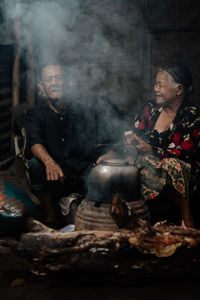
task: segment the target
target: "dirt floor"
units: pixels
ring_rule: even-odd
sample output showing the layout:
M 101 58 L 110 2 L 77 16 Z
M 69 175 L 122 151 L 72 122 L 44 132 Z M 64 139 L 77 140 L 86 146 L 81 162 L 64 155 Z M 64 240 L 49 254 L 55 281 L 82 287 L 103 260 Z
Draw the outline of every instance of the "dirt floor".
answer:
M 104 286 L 100 285 L 96 286 L 84 285 L 85 286 L 75 285 L 72 286 L 67 284 L 67 282 L 65 286 L 54 285 L 51 281 L 51 283 L 47 282 L 30 283 L 26 284 L 22 287 L 9 288 L 1 285 L 1 291 L 0 293 L 1 299 L 28 299 L 30 300 L 35 299 L 39 300 L 54 299 L 67 299 L 71 300 L 78 299 L 84 299 L 91 300 L 95 299 L 120 300 L 128 299 L 126 300 L 161 299 L 169 299 L 173 300 L 182 299 L 192 299 L 190 300 L 200 299 L 200 293 L 197 283 L 194 287 L 194 283 L 177 283 L 157 285 L 143 286 L 145 285 L 139 286 Z
M 98 300 L 103 299 L 114 300 L 120 300 L 167 299 L 183 299 L 193 300 L 200 299 L 199 276 L 199 270 L 195 270 L 177 275 L 163 278 L 153 274 L 152 278 L 146 277 L 145 274 L 139 278 L 131 278 L 119 277 L 113 277 L 112 274 L 93 274 L 89 272 L 73 272 L 69 271 L 51 272 L 47 273 L 39 271 L 35 268 L 35 264 L 32 260 L 25 258 L 17 253 L 15 249 L 17 241 L 12 239 L 9 243 L 9 247 L 5 245 L 4 240 L 0 239 L 0 298 L 1 300 L 8 299 L 46 300 L 47 299 L 77 299 Z
M 30 300 L 35 299 L 39 300 L 54 299 L 88 299 L 86 300 L 93 299 L 123 300 L 125 299 L 129 300 L 158 299 L 169 299 L 173 300 L 182 299 L 186 299 L 191 300 L 200 299 L 200 290 L 198 281 L 182 281 L 176 280 L 171 282 L 163 283 L 162 282 L 149 284 L 145 283 L 128 285 L 105 284 L 101 284 L 101 282 L 94 284 L 86 283 L 88 284 L 75 283 L 65 282 L 59 283 L 56 277 L 55 278 L 46 276 L 37 278 L 15 273 L 15 277 L 19 280 L 17 285 L 17 279 L 13 281 L 13 278 L 8 278 L 4 275 L 1 279 L 0 285 L 1 289 L 0 294 L 1 299 L 25 299 Z

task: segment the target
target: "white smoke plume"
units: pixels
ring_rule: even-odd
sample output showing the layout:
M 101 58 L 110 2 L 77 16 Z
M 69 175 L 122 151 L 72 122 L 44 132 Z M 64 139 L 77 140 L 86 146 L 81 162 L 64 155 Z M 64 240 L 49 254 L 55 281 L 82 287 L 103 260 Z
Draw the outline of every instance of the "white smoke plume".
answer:
M 21 25 L 21 37 L 20 41 L 22 48 L 26 49 L 27 43 L 27 36 L 31 37 L 34 54 L 34 60 L 35 72 L 38 72 L 38 66 L 42 63 L 57 59 L 66 68 L 66 92 L 68 96 L 74 99 L 89 99 L 89 101 L 95 101 L 95 105 L 101 105 L 101 99 L 106 98 L 122 115 L 130 111 L 130 107 L 140 103 L 142 91 L 143 43 L 145 29 L 139 1 L 135 0 L 59 0 L 55 1 L 47 0 L 20 0 L 20 9 L 16 8 L 17 0 L 8 0 L 4 2 L 5 13 L 4 11 L 5 19 L 12 24 L 17 16 L 20 15 Z

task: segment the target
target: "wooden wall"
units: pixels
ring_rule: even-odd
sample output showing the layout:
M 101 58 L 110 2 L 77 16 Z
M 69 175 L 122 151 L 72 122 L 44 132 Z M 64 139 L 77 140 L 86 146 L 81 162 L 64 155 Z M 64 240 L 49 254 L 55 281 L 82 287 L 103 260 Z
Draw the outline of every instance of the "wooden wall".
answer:
M 200 96 L 200 84 L 199 86 L 200 78 L 200 2 L 197 0 L 164 0 L 160 1 L 154 0 L 146 0 L 144 3 L 144 19 L 147 21 L 148 31 L 145 36 L 145 46 L 148 50 L 145 56 L 144 79 L 144 89 L 146 95 L 151 95 L 152 85 L 157 68 L 162 65 L 170 61 L 178 61 L 189 66 L 193 74 L 194 88 L 195 92 L 193 97 L 196 102 L 199 102 Z
M 4 160 L 11 155 L 11 115 L 12 95 L 12 76 L 13 54 L 13 47 L 5 45 L 0 45 L 0 162 Z

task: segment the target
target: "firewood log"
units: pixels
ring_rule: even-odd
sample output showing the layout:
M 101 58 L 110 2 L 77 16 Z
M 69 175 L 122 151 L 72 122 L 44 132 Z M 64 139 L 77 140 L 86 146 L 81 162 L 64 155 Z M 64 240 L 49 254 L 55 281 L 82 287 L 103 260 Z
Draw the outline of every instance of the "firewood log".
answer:
M 85 253 L 89 251 L 93 248 L 99 249 L 106 248 L 109 253 L 116 253 L 121 251 L 134 249 L 138 251 L 142 254 L 150 254 L 156 257 L 170 257 L 175 253 L 177 249 L 183 247 L 188 249 L 199 248 L 200 244 L 200 231 L 195 229 L 189 228 L 182 226 L 169 225 L 163 222 L 154 225 L 153 227 L 144 221 L 140 221 L 141 225 L 133 231 L 128 230 L 110 231 L 77 231 L 65 233 L 52 229 L 33 219 L 29 219 L 29 227 L 31 231 L 22 235 L 19 245 L 19 250 L 28 252 L 32 255 L 39 257 L 47 257 L 53 255 L 57 255 L 58 256 L 65 253 Z

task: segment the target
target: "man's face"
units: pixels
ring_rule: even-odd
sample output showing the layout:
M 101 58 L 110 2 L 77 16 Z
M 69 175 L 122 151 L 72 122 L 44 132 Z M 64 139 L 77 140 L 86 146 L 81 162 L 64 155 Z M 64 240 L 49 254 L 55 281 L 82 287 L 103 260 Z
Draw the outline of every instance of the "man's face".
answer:
M 47 96 L 49 98 L 53 100 L 62 98 L 63 94 L 64 74 L 64 72 L 61 66 L 57 65 L 50 65 L 43 68 L 41 76 L 42 82 L 41 82 Z

